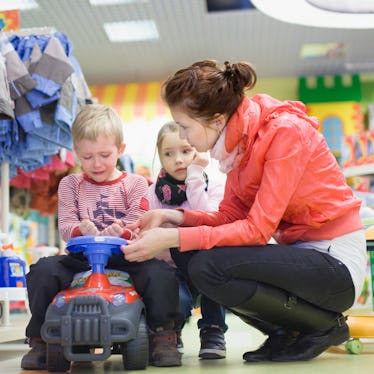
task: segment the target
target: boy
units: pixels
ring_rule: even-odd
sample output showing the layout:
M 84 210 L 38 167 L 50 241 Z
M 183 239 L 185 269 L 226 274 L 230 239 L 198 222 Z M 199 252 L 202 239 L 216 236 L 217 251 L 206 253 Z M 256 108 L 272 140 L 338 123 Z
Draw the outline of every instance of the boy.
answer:
M 125 147 L 123 140 L 123 124 L 117 113 L 107 105 L 91 104 L 84 107 L 77 116 L 72 126 L 72 133 L 75 153 L 81 164 L 84 173 L 68 175 L 61 180 L 58 192 L 59 201 L 58 214 L 59 232 L 64 242 L 75 236 L 100 235 L 113 236 L 131 239 L 137 235 L 124 226 L 135 221 L 148 209 L 147 190 L 147 182 L 143 177 L 119 171 L 116 167 L 118 158 L 123 154 Z M 174 321 L 177 317 L 178 303 L 178 285 L 173 269 L 161 261 L 155 260 L 139 263 L 126 262 L 123 255 L 112 255 L 109 259 L 107 267 L 128 272 L 132 278 L 138 292 L 142 297 L 146 308 L 150 342 L 150 364 L 156 366 L 181 366 L 181 356 L 176 347 L 176 334 L 174 328 Z M 81 254 L 70 254 L 66 256 L 55 256 L 43 258 L 30 267 L 30 271 L 27 275 L 27 284 L 30 308 L 32 316 L 26 329 L 26 334 L 32 349 L 22 358 L 21 367 L 25 369 L 33 369 L 42 370 L 46 368 L 46 345 L 41 337 L 40 330 L 44 320 L 46 309 L 58 292 L 69 286 L 75 274 L 89 269 L 87 259 Z

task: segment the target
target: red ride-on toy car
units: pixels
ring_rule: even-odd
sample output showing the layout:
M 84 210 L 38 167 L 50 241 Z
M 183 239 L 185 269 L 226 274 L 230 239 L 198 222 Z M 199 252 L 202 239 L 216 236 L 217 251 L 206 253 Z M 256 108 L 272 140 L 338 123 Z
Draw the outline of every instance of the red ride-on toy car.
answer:
M 66 289 L 57 294 L 47 310 L 45 320 L 41 330 L 42 337 L 47 344 L 47 369 L 51 372 L 61 372 L 69 370 L 71 361 L 101 361 L 107 359 L 111 354 L 118 353 L 122 354 L 124 368 L 128 370 L 136 370 L 145 369 L 148 363 L 149 350 L 148 345 L 148 334 L 145 316 L 145 307 L 140 297 L 132 285 L 124 286 L 111 284 L 104 270 L 110 255 L 116 253 L 121 254 L 120 245 L 126 245 L 126 240 L 114 237 L 95 236 L 76 237 L 68 241 L 67 250 L 71 252 L 83 252 L 87 257 L 92 269 L 92 273 L 87 279 L 84 286 Z

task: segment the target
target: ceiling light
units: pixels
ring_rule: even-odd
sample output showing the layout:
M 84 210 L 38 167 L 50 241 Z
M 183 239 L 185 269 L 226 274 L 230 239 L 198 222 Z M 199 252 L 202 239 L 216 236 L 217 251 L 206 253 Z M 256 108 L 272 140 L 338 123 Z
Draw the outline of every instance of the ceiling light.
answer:
M 302 59 L 307 59 L 327 58 L 332 59 L 345 57 L 347 48 L 347 44 L 340 42 L 335 42 L 333 43 L 318 43 L 304 44 L 301 49 L 300 54 Z
M 37 2 L 34 0 L 0 0 L 0 11 L 13 10 L 27 10 L 34 9 L 39 7 Z
M 251 0 L 254 6 L 263 13 L 271 17 L 280 21 L 306 26 L 329 28 L 350 29 L 370 29 L 374 28 L 374 0 L 366 0 L 364 5 L 356 0 L 347 0 L 343 1 L 331 0 L 324 0 L 324 9 L 318 6 L 323 1 L 311 0 L 284 0 L 280 1 L 268 0 Z M 334 4 L 338 10 L 332 11 Z M 344 4 L 344 11 L 341 10 Z
M 93 6 L 105 6 L 109 5 L 128 4 L 137 3 L 141 2 L 145 2 L 148 0 L 89 0 L 90 4 Z
M 128 42 L 137 41 L 154 40 L 159 39 L 159 35 L 158 30 L 156 24 L 153 20 L 140 20 L 138 21 L 128 21 L 120 22 L 104 23 L 103 25 L 104 29 L 108 36 L 110 41 L 115 42 Z

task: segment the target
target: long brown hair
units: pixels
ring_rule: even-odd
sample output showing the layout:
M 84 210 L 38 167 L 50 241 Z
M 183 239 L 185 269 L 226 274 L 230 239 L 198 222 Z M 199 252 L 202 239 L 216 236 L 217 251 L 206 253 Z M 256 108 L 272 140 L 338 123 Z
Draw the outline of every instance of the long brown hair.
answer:
M 233 114 L 245 95 L 245 89 L 251 89 L 255 86 L 257 79 L 256 73 L 252 65 L 246 62 L 231 63 L 226 61 L 223 67 L 219 66 L 217 62 L 213 60 L 204 60 L 194 63 L 188 67 L 180 70 L 166 80 L 162 86 L 162 97 L 166 104 L 171 108 L 179 108 L 186 112 L 190 117 L 207 121 L 212 121 L 218 114 L 223 114 L 229 117 Z

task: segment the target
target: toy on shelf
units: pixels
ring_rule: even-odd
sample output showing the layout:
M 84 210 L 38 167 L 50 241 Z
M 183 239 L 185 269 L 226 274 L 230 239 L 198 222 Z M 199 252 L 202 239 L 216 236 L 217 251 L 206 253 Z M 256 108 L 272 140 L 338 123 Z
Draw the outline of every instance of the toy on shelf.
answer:
M 4 243 L 1 245 L 0 256 L 0 313 L 1 321 L 0 325 L 6 326 L 10 325 L 10 301 L 21 301 L 25 302 L 27 300 L 26 279 L 26 263 L 13 251 L 13 244 L 9 243 Z M 5 242 L 7 241 L 7 236 L 1 232 L 0 239 Z
M 357 316 L 347 316 L 347 322 L 349 327 L 350 333 L 351 338 L 345 343 L 345 348 L 348 353 L 355 354 L 360 354 L 364 349 L 363 343 L 359 338 L 374 338 L 374 316 L 369 316 L 371 315 L 365 316 L 359 315 Z
M 126 240 L 114 237 L 98 236 L 76 237 L 68 241 L 66 249 L 70 252 L 83 252 L 88 259 L 92 272 L 85 281 L 83 286 L 76 285 L 58 293 L 47 309 L 45 320 L 41 330 L 42 337 L 47 344 L 47 371 L 58 371 L 62 372 L 70 370 L 70 361 L 102 361 L 106 359 L 112 354 L 122 354 L 124 368 L 128 370 L 136 370 L 145 369 L 148 363 L 148 334 L 145 316 L 145 307 L 139 295 L 130 283 L 126 286 L 111 284 L 104 270 L 110 255 L 115 254 L 122 254 L 119 246 L 127 244 Z
M 355 354 L 360 354 L 364 349 L 364 345 L 360 339 L 367 338 L 374 338 L 374 315 L 347 315 L 347 323 L 349 327 L 350 333 L 351 338 L 345 343 L 345 348 L 348 353 Z M 374 280 L 373 278 L 374 270 L 374 254 L 373 252 L 374 248 L 373 231 L 369 229 L 374 227 L 368 223 L 373 221 L 370 219 L 364 219 L 363 222 L 366 229 L 366 233 L 367 247 L 369 255 L 371 272 L 371 279 L 372 285 Z

